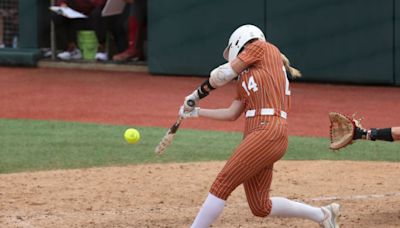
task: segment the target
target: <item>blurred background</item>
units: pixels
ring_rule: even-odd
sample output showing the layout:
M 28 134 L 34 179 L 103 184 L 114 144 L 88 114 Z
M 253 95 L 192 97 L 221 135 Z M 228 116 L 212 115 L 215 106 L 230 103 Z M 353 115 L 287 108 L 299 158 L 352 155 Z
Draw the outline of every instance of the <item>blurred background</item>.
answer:
M 255 0 L 250 2 L 235 0 L 185 0 L 150 0 L 144 7 L 136 5 L 139 1 L 127 1 L 122 12 L 113 16 L 111 30 L 108 22 L 103 23 L 106 33 L 104 51 L 108 57 L 101 64 L 109 64 L 146 65 L 150 74 L 208 76 L 210 69 L 224 62 L 222 54 L 231 33 L 239 26 L 245 24 L 254 24 L 261 28 L 270 42 L 278 46 L 289 58 L 294 66 L 300 69 L 305 76 L 300 81 L 339 83 L 389 85 L 400 85 L 400 4 L 394 0 L 305 0 L 301 1 L 279 0 Z M 55 25 L 49 7 L 60 4 L 60 1 L 31 0 L 0 0 L 0 64 L 35 67 L 42 61 L 66 61 L 57 57 L 63 50 L 57 37 Z M 142 32 L 142 37 L 132 41 L 141 44 L 135 51 L 142 49 L 142 53 L 133 58 L 119 59 L 114 57 L 129 49 L 130 36 L 137 36 Z M 97 60 L 88 58 L 73 60 L 83 64 Z M 104 1 L 97 6 L 104 8 L 108 1 Z M 136 28 L 132 22 L 132 17 L 136 17 Z M 111 3 L 125 0 L 107 0 Z

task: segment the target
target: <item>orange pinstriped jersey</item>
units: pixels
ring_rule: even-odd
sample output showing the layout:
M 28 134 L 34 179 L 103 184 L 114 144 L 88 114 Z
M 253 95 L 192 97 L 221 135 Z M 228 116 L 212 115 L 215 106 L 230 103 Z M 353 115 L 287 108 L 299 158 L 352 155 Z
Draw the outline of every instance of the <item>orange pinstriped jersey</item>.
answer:
M 254 117 L 246 118 L 245 131 L 245 135 L 250 132 L 258 128 L 262 128 L 266 122 L 274 123 L 281 122 L 286 124 L 286 120 L 280 117 L 280 111 L 288 112 L 290 105 L 290 97 L 289 84 L 279 49 L 270 43 L 260 40 L 256 40 L 246 46 L 244 50 L 237 57 L 250 67 L 241 73 L 239 76 L 237 87 L 238 95 L 240 100 L 245 103 L 245 113 L 249 110 L 255 110 Z M 275 109 L 275 116 L 271 116 L 261 115 L 261 109 Z

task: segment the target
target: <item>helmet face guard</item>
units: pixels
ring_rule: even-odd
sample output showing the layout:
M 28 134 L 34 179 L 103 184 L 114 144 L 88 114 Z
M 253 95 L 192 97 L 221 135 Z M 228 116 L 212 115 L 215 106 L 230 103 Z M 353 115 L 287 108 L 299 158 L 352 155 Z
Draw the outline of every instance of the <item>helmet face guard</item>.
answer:
M 260 39 L 264 41 L 265 41 L 265 37 L 262 31 L 257 27 L 253 25 L 245 25 L 241 26 L 234 31 L 230 37 L 228 44 L 223 53 L 223 57 L 228 61 L 231 61 L 236 58 L 240 51 L 244 46 L 245 44 L 251 40 L 256 39 Z

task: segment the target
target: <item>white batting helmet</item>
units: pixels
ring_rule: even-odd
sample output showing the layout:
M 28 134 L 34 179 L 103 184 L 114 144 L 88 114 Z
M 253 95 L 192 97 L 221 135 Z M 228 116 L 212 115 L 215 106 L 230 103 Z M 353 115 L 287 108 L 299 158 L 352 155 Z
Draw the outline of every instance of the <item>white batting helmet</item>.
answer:
M 260 39 L 264 41 L 265 41 L 265 37 L 262 31 L 257 27 L 253 25 L 247 24 L 248 25 L 243 25 L 238 28 L 234 31 L 230 37 L 228 44 L 223 53 L 224 58 L 228 61 L 231 61 L 236 58 L 243 46 L 249 41 L 255 39 Z

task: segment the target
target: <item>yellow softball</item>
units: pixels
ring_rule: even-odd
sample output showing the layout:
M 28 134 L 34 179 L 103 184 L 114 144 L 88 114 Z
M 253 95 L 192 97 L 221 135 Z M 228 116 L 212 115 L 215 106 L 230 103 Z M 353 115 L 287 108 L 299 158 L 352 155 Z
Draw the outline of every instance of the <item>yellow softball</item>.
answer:
M 131 144 L 133 144 L 137 143 L 140 139 L 140 134 L 138 130 L 133 128 L 130 128 L 125 131 L 124 136 L 125 141 Z

